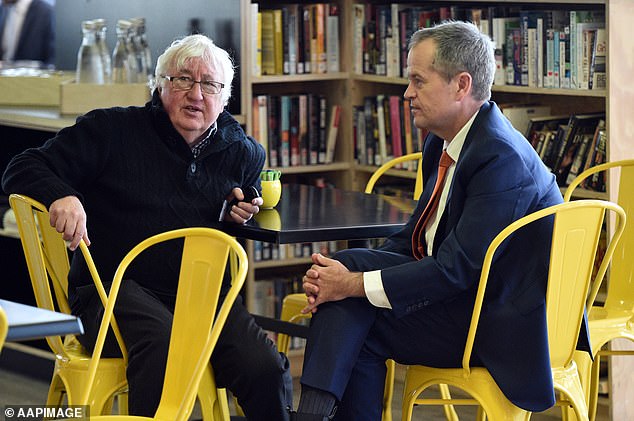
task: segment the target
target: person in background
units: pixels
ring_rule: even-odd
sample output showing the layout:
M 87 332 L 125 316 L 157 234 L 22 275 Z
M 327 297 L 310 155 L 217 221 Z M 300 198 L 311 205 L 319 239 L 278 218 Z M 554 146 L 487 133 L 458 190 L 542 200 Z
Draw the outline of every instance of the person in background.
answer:
M 259 177 L 265 160 L 264 148 L 246 135 L 240 125 L 224 108 L 230 98 L 234 69 L 230 56 L 205 35 L 191 35 L 173 42 L 158 59 L 152 86 L 152 99 L 143 107 L 97 109 L 79 117 L 73 126 L 65 128 L 39 148 L 29 149 L 14 157 L 3 175 L 2 185 L 7 194 L 21 193 L 41 201 L 50 210 L 51 222 L 75 251 L 81 239 L 88 243 L 102 280 L 112 279 L 119 262 L 130 249 L 145 238 L 165 231 L 192 226 L 216 226 L 221 218 L 230 223 L 243 224 L 258 212 L 263 200 L 258 197 L 249 202 L 240 202 L 223 213 L 223 202 L 244 198 L 243 190 L 251 185 L 260 189 Z M 160 399 L 177 285 L 181 246 L 160 248 L 138 258 L 128 271 L 118 296 L 115 314 L 129 353 L 127 376 L 129 384 L 129 411 L 133 415 L 153 416 Z M 218 386 L 227 388 L 236 396 L 249 420 L 286 420 L 292 400 L 292 382 L 287 359 L 254 321 L 239 297 L 232 309 L 211 359 Z M 73 313 L 81 318 L 86 333 L 78 339 L 90 350 L 94 345 L 103 309 L 80 252 L 73 255 L 69 279 L 69 300 Z M 104 351 L 105 356 L 119 354 L 113 336 Z
M 314 253 L 313 264 L 302 280 L 308 302 L 305 312 L 313 312 L 304 360 L 299 407 L 291 420 L 380 420 L 387 358 L 402 364 L 460 368 L 484 255 L 492 239 L 510 223 L 530 213 L 562 202 L 562 197 L 554 178 L 522 134 L 515 130 L 490 97 L 495 68 L 494 48 L 490 39 L 470 23 L 451 21 L 416 31 L 410 39 L 407 63 L 409 83 L 403 96 L 410 104 L 416 127 L 429 129 L 423 152 L 424 191 L 409 222 L 377 250 L 351 249 L 338 252 L 331 259 Z M 505 395 L 519 407 L 539 412 L 555 404 L 547 340 L 545 300 L 552 218 L 520 231 L 504 247 L 492 268 L 471 363 L 488 369 Z M 437 208 L 428 204 L 438 178 Z
M 53 67 L 55 63 L 55 24 L 54 9 L 51 4 L 43 0 L 2 0 L 0 7 L 0 60 L 8 62 L 27 60 L 40 61 L 44 67 Z

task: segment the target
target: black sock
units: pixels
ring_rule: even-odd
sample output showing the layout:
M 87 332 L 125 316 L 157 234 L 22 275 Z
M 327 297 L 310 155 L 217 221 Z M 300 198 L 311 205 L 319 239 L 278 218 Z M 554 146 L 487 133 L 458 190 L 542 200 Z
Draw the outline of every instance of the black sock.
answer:
M 335 396 L 329 392 L 303 385 L 298 408 L 298 413 L 315 414 L 326 416 L 330 416 L 332 414 L 337 402 L 337 400 Z

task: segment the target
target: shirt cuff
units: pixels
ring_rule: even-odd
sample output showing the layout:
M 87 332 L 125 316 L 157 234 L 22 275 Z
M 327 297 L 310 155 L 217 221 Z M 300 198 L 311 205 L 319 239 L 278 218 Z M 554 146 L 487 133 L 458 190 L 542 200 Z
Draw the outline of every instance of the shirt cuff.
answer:
M 364 289 L 367 297 L 371 304 L 377 307 L 392 309 L 392 308 L 388 298 L 384 290 L 380 270 L 376 270 L 374 271 L 364 272 L 363 275 Z

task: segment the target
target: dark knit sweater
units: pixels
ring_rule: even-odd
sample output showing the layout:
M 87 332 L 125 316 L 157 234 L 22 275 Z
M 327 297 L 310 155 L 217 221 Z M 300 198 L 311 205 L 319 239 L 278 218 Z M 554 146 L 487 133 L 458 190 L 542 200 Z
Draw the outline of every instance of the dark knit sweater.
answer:
M 6 193 L 20 193 L 41 201 L 48 209 L 53 201 L 69 195 L 79 196 L 87 215 L 87 228 L 91 244 L 90 249 L 103 282 L 111 280 L 118 264 L 126 253 L 141 240 L 163 231 L 190 226 L 216 227 L 223 201 L 233 188 L 259 184 L 259 175 L 265 160 L 265 150 L 245 133 L 229 113 L 223 112 L 217 119 L 218 129 L 210 143 L 195 160 L 185 141 L 172 125 L 157 95 L 143 107 L 97 109 L 79 117 L 75 125 L 65 128 L 39 148 L 29 149 L 13 158 L 3 175 L 2 186 Z M 175 293 L 180 247 L 169 246 L 140 256 L 141 260 L 129 269 L 126 276 L 155 291 L 170 294 Z M 71 294 L 73 287 L 92 283 L 80 253 L 75 252 L 69 278 Z

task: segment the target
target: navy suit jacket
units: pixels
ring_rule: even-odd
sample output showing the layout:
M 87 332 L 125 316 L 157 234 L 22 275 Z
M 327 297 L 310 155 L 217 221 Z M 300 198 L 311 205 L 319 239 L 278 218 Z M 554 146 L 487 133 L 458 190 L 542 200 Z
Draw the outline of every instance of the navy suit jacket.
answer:
M 49 4 L 42 0 L 32 0 L 24 20 L 14 55 L 14 60 L 36 60 L 41 61 L 46 65 L 53 65 L 55 61 L 55 20 L 53 7 Z M 4 22 L 4 18 L 5 8 L 0 7 L 0 22 Z M 0 30 L 0 39 L 2 38 L 3 30 L 3 26 Z
M 432 257 L 382 270 L 383 285 L 395 315 L 401 317 L 431 304 L 444 304 L 457 323 L 468 329 L 483 259 L 490 242 L 503 229 L 512 222 L 532 212 L 562 202 L 562 196 L 553 175 L 544 165 L 529 143 L 509 122 L 492 101 L 483 105 L 468 133 L 456 166 L 446 205 L 435 236 Z M 530 410 L 541 411 L 555 404 L 548 348 L 545 303 L 552 222 L 551 218 L 531 224 L 517 233 L 513 240 L 504 244 L 492 267 L 473 352 L 490 372 L 506 396 L 517 405 Z M 414 227 L 431 194 L 437 173 L 437 167 L 444 141 L 432 134 L 426 138 L 423 159 L 424 189 L 417 208 L 406 226 L 398 233 L 388 239 L 382 249 L 412 255 L 411 238 Z

